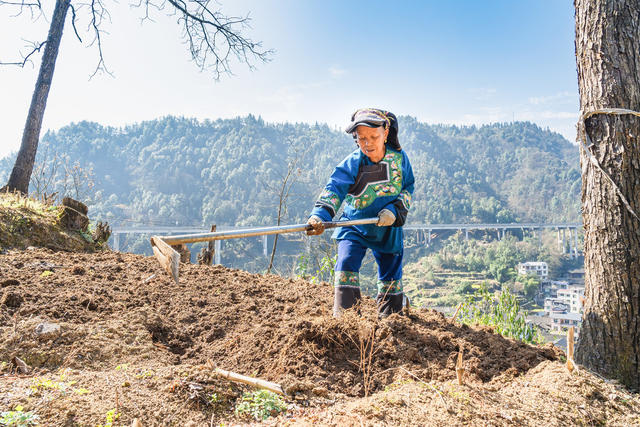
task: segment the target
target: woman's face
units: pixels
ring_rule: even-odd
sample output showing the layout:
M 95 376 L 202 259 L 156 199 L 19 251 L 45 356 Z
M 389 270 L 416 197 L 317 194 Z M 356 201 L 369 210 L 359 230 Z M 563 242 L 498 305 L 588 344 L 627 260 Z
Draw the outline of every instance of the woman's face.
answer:
M 389 132 L 389 130 L 382 127 L 375 127 L 375 128 L 364 126 L 358 126 L 356 129 L 356 141 L 361 151 L 373 162 L 377 162 L 381 161 L 385 154 L 385 141 Z

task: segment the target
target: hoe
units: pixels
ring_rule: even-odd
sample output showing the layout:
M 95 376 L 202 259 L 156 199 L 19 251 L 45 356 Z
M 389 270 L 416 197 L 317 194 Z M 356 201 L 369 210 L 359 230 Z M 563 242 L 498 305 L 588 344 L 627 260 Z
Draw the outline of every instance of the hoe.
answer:
M 154 254 L 161 265 L 172 277 L 178 284 L 180 255 L 170 246 L 188 243 L 203 242 L 257 236 L 298 232 L 310 230 L 311 226 L 307 224 L 290 225 L 267 227 L 195 234 L 168 236 L 155 236 L 151 237 L 151 243 Z M 367 218 L 355 220 L 323 222 L 325 229 L 347 226 L 370 224 L 375 224 L 379 218 Z

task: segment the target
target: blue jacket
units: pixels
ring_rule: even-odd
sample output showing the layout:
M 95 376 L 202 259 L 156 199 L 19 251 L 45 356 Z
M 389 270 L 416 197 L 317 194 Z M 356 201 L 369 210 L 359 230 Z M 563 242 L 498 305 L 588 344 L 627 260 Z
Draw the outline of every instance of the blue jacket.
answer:
M 357 240 L 367 247 L 385 253 L 399 253 L 403 247 L 403 227 L 410 206 L 414 185 L 414 177 L 408 157 L 404 151 L 397 151 L 387 146 L 385 155 L 380 162 L 374 163 L 358 149 L 345 158 L 334 170 L 329 181 L 320 195 L 311 213 L 319 217 L 324 221 L 331 221 L 344 201 L 346 205 L 340 220 L 346 220 L 376 217 L 381 210 L 387 208 L 396 215 L 396 221 L 392 226 L 380 227 L 373 224 L 337 228 L 332 237 L 338 240 Z

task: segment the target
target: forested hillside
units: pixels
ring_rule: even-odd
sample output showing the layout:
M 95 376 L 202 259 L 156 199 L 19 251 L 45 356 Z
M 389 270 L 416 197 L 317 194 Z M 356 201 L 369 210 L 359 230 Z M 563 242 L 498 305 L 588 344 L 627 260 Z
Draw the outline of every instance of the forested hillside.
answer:
M 278 206 L 278 192 L 290 168 L 293 172 L 289 179 L 294 181 L 283 222 L 303 221 L 335 164 L 356 147 L 350 135 L 322 124 L 271 124 L 252 116 L 227 120 L 201 121 L 185 118 L 169 117 L 118 128 L 87 122 L 73 124 L 42 136 L 31 191 L 67 193 L 88 201 L 93 217 L 107 220 L 114 225 L 152 224 L 175 225 L 266 225 L 274 223 Z M 527 122 L 464 127 L 424 124 L 411 117 L 400 117 L 400 142 L 411 158 L 416 177 L 416 185 L 409 223 L 493 222 L 578 220 L 580 177 L 577 148 L 559 135 Z M 5 181 L 13 164 L 13 157 L 0 160 L 0 181 Z

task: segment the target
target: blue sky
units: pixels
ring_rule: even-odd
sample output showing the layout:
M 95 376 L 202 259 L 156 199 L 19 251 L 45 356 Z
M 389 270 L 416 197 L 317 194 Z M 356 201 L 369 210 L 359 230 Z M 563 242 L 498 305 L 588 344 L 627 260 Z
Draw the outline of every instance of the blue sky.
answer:
M 379 106 L 401 115 L 410 114 L 427 123 L 474 124 L 528 120 L 558 132 L 573 141 L 578 113 L 578 99 L 574 52 L 574 12 L 571 2 L 554 0 L 516 1 L 379 1 L 221 0 L 221 10 L 227 14 L 252 14 L 252 27 L 247 34 L 275 51 L 271 61 L 250 72 L 241 64 L 233 64 L 235 75 L 216 82 L 191 63 L 174 18 L 155 13 L 155 22 L 139 23 L 140 11 L 129 7 L 129 0 L 121 0 L 119 4 L 110 2 L 111 22 L 104 26 L 105 59 L 114 76 L 100 75 L 88 80 L 97 62 L 97 50 L 77 42 L 68 24 L 65 31 L 42 129 L 57 129 L 72 122 L 87 120 L 118 126 L 169 115 L 216 119 L 253 113 L 273 122 L 325 122 L 343 128 L 352 110 L 364 106 Z M 0 67 L 0 158 L 18 149 L 39 63 L 39 57 L 31 68 Z M 0 9 L 0 61 L 14 60 L 26 40 L 41 39 L 47 31 L 46 18 L 32 23 L 28 16 L 12 17 L 12 9 L 3 5 Z

